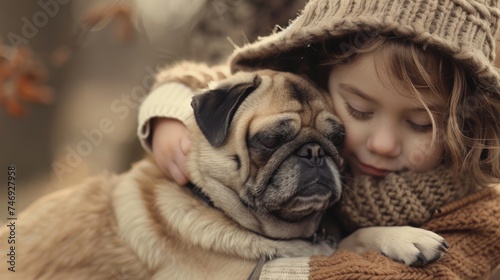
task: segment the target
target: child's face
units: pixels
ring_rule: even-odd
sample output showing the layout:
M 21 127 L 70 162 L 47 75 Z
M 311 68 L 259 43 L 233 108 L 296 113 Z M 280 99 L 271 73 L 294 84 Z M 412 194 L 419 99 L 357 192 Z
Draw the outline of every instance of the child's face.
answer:
M 375 68 L 377 51 L 369 53 L 362 54 L 355 60 L 347 64 L 335 65 L 329 76 L 329 90 L 333 98 L 335 112 L 345 125 L 346 133 L 342 155 L 350 167 L 354 175 L 360 175 L 364 174 L 381 177 L 392 171 L 409 170 L 417 172 L 423 172 L 433 168 L 440 163 L 444 150 L 443 140 L 438 137 L 432 142 L 432 132 L 433 128 L 430 117 L 422 104 L 404 87 L 390 84 L 388 73 L 384 72 L 385 65 L 380 66 L 378 73 Z M 445 108 L 440 99 L 425 91 L 421 93 L 430 108 Z M 436 122 L 441 122 L 436 116 Z

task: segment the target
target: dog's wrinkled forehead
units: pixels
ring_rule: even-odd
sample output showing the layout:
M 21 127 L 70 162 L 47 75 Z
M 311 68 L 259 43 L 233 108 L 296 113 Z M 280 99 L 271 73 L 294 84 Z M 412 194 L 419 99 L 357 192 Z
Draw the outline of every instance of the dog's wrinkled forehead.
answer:
M 327 95 L 318 89 L 310 82 L 301 77 L 288 73 L 273 72 L 266 70 L 258 73 L 262 80 L 261 86 L 256 90 L 257 98 L 254 99 L 259 103 L 260 115 L 265 115 L 266 110 L 270 114 L 278 114 L 284 112 L 292 112 L 300 114 L 304 122 L 311 121 L 315 114 L 323 110 L 327 109 L 328 104 Z
M 309 86 L 305 86 L 304 81 L 299 82 L 295 76 L 281 76 L 274 81 L 281 84 L 282 82 L 282 86 L 287 89 L 285 90 L 281 91 L 289 95 L 291 100 L 295 100 L 302 104 L 307 104 L 318 97 L 315 93 L 318 93 L 313 87 Z
M 326 106 L 321 92 L 315 88 L 302 78 L 289 73 L 284 73 L 267 70 L 250 73 L 238 73 L 225 80 L 215 83 L 211 83 L 209 90 L 194 97 L 192 103 L 195 119 L 200 129 L 212 146 L 217 147 L 222 146 L 228 135 L 231 123 L 240 106 L 246 102 L 258 105 L 253 107 L 259 108 L 261 112 L 270 115 L 286 111 L 293 112 L 305 111 L 305 107 L 311 108 L 313 103 L 317 106 Z

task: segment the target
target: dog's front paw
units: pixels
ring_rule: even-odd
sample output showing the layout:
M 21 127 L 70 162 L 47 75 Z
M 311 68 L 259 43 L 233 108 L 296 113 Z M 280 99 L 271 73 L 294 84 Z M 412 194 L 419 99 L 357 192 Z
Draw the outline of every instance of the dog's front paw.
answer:
M 317 255 L 329 255 L 333 254 L 336 249 L 338 244 L 337 244 L 333 238 L 334 237 L 327 235 L 329 236 L 323 236 L 325 237 L 320 240 L 316 240 L 314 244 L 314 248 L 312 252 L 310 252 L 310 256 Z
M 449 246 L 448 245 L 444 238 L 431 231 L 412 227 L 401 227 L 399 228 L 390 228 L 390 232 L 382 233 L 385 237 L 380 244 L 380 252 L 390 258 L 404 263 L 411 266 L 422 266 L 436 261 L 442 257 L 447 251 Z
M 402 227 L 371 227 L 358 230 L 340 242 L 339 248 L 345 249 L 361 253 L 368 251 L 377 251 L 394 260 L 399 261 L 411 266 L 422 266 L 440 259 L 447 251 L 448 245 L 444 238 L 430 231 L 413 227 L 406 226 Z

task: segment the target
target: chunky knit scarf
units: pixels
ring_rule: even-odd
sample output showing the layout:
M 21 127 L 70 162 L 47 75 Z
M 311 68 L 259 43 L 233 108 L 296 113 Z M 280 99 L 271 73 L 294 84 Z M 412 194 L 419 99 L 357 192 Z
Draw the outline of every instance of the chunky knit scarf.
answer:
M 401 226 L 405 225 L 420 226 L 429 220 L 439 208 L 464 196 L 479 188 L 466 180 L 457 181 L 452 175 L 451 170 L 443 165 L 427 172 L 417 173 L 408 171 L 388 174 L 384 179 L 379 179 L 369 176 L 359 176 L 354 179 L 346 179 L 341 200 L 337 205 L 335 211 L 335 216 L 349 232 L 361 227 L 376 226 Z

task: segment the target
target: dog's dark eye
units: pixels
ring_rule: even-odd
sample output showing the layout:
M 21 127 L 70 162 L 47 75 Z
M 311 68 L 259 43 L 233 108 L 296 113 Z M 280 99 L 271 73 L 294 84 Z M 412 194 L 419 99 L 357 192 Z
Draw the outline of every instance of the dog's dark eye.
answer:
M 258 138 L 259 143 L 266 148 L 270 149 L 274 149 L 278 147 L 282 142 L 282 136 L 278 135 L 260 135 Z
M 328 119 L 329 122 L 330 120 L 331 127 L 331 131 L 328 136 L 330 140 L 337 148 L 338 149 L 342 148 L 344 139 L 345 137 L 345 129 L 343 125 L 332 119 Z
M 338 149 L 342 148 L 345 134 L 344 132 L 337 132 L 339 133 L 334 133 L 330 138 L 332 142 L 335 146 Z

